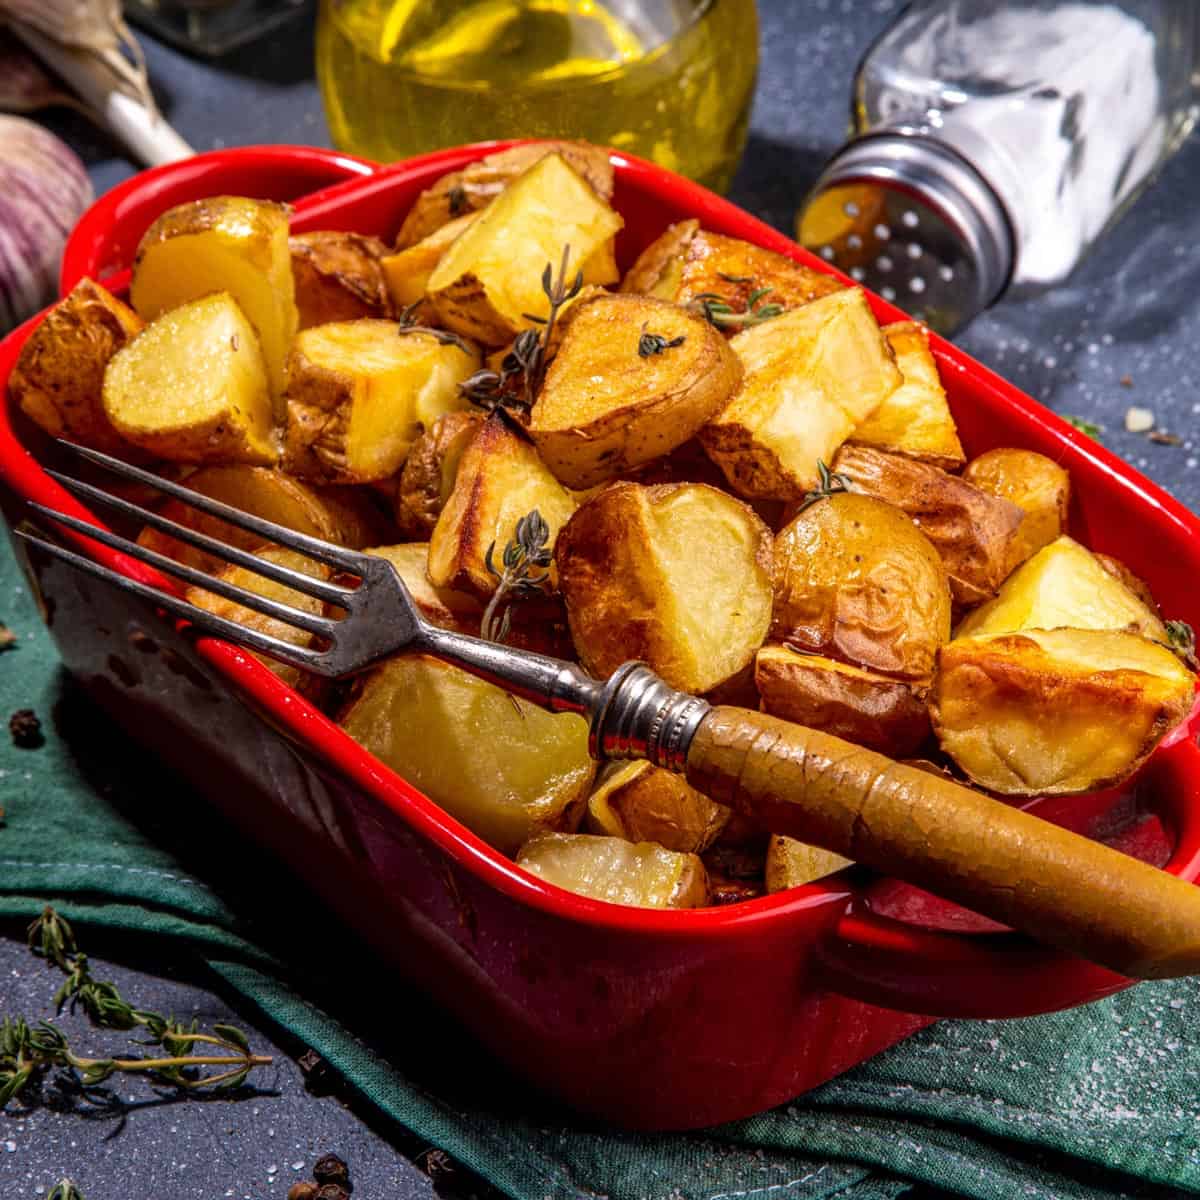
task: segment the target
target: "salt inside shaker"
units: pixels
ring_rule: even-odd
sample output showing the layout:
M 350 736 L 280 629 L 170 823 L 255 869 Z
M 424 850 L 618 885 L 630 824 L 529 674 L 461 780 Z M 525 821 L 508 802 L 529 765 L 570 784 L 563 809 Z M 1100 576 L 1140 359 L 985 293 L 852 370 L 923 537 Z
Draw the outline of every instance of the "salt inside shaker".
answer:
M 798 238 L 803 244 L 944 333 L 959 328 L 1003 294 L 1038 291 L 1062 282 L 1189 133 L 1197 115 L 1193 74 L 1199 66 L 1200 6 L 1195 0 L 1115 0 L 1103 3 L 1044 0 L 929 0 L 909 6 L 868 52 L 855 75 L 852 138 L 825 166 L 799 217 Z

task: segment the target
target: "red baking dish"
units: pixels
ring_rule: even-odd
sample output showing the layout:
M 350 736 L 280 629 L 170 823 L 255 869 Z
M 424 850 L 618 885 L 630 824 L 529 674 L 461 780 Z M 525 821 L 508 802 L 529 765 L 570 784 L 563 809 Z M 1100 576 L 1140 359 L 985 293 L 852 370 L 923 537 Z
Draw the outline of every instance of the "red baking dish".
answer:
M 734 906 L 689 912 L 657 912 L 607 905 L 561 891 L 526 874 L 482 843 L 340 732 L 329 720 L 238 648 L 179 629 L 146 604 L 58 564 L 35 558 L 27 564 L 63 660 L 103 707 L 253 837 L 289 862 L 334 909 L 370 938 L 383 961 L 414 977 L 515 1070 L 578 1109 L 633 1129 L 693 1128 L 748 1115 L 792 1098 L 905 1037 L 938 1016 L 1010 1017 L 1078 1005 L 1128 986 L 1129 980 L 978 921 L 908 887 L 851 870 L 818 884 Z M 964 443 L 971 454 L 999 445 L 1026 446 L 1068 466 L 1076 487 L 1072 530 L 1089 545 L 1120 557 L 1151 583 L 1167 614 L 1199 622 L 1200 520 L 1098 445 L 939 338 L 935 350 Z M 1137 780 L 1121 791 L 1040 806 L 1046 816 L 1116 843 L 1191 880 L 1200 875 L 1200 756 L 1190 723 L 1157 752 Z M 63 283 L 126 266 L 137 236 L 164 205 L 226 189 L 246 164 L 235 151 L 200 156 L 156 176 L 151 201 L 133 180 L 117 200 L 101 199 L 69 248 Z M 617 251 L 624 265 L 671 221 L 689 217 L 827 270 L 783 236 L 722 199 L 660 168 L 615 152 L 616 206 L 627 219 Z M 457 148 L 362 174 L 294 203 L 297 229 L 342 228 L 390 238 L 421 188 L 495 146 Z M 0 464 L 10 525 L 30 499 L 92 518 L 44 473 L 30 452 L 37 440 L 17 415 L 6 412 L 0 423 Z M 242 188 L 262 196 L 294 191 L 293 155 L 313 165 L 323 152 L 276 147 Z M 35 318 L 0 344 L 0 382 L 6 379 Z M 133 576 L 154 578 L 140 565 L 85 540 L 86 551 Z M 899 311 L 873 298 L 880 319 L 898 319 Z M 333 168 L 356 176 L 370 165 Z

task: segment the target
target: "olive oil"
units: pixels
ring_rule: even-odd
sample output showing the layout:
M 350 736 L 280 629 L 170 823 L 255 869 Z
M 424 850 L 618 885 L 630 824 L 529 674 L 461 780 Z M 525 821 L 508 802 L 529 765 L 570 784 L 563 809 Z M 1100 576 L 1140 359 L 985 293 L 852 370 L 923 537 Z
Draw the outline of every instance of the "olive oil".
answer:
M 447 146 L 492 138 L 556 136 L 586 139 L 644 156 L 720 190 L 728 186 L 744 143 L 757 66 L 757 22 L 754 0 L 322 0 L 317 37 L 317 68 L 333 140 L 339 148 L 385 162 Z

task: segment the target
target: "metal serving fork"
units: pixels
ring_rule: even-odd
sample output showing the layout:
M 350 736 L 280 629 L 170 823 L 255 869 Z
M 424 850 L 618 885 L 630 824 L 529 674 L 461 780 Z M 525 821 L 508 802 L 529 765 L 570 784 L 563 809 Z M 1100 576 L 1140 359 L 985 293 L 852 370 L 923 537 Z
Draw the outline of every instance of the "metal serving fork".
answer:
M 821 733 L 750 710 L 711 706 L 700 698 L 675 691 L 643 664 L 625 663 L 606 682 L 592 678 L 577 665 L 439 628 L 422 618 L 399 575 L 385 559 L 334 545 L 244 512 L 102 453 L 61 441 L 61 448 L 128 481 L 148 485 L 206 514 L 359 578 L 358 587 L 329 582 L 263 559 L 59 471 L 46 472 L 71 492 L 339 609 L 345 616 L 314 615 L 238 587 L 80 519 L 31 502 L 40 516 L 182 580 L 310 633 L 324 642 L 324 648 L 298 647 L 206 611 L 178 596 L 120 573 L 29 529 L 17 534 L 43 551 L 192 623 L 197 628 L 325 677 L 349 676 L 392 654 L 416 652 L 440 658 L 552 712 L 579 714 L 589 721 L 589 749 L 596 759 L 640 758 L 677 773 L 718 802 L 734 806 L 774 832 L 826 847 L 1132 977 L 1159 977 L 1200 973 L 1200 887 L 950 781 Z

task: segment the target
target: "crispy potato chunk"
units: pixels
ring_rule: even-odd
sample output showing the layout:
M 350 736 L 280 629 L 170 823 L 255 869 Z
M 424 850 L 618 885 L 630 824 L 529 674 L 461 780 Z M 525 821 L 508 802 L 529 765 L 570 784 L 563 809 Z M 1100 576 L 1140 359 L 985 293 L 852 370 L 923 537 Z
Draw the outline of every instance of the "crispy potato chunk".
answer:
M 1018 796 L 1079 793 L 1114 785 L 1134 771 L 1172 728 L 1185 718 L 1193 703 L 1195 678 L 1171 651 L 1132 633 L 1097 630 L 1025 630 L 1019 634 L 955 639 L 942 649 L 931 699 L 934 728 L 942 747 L 974 782 L 996 793 Z
M 689 219 L 671 225 L 662 234 L 643 250 L 623 279 L 619 289 L 621 293 L 647 295 L 672 302 L 676 301 L 682 281 L 683 267 L 689 245 L 700 229 L 699 220 Z
M 140 335 L 113 356 L 105 373 L 102 391 L 103 410 L 110 424 L 123 438 L 155 456 L 177 462 L 196 463 L 205 462 L 271 464 L 279 457 L 273 438 L 273 416 L 267 373 L 255 331 L 229 293 L 218 292 L 172 309 L 150 323 Z
M 538 832 L 575 829 L 582 816 L 596 766 L 588 755 L 586 721 L 572 714 L 551 714 L 457 668 L 425 656 L 405 654 L 372 670 L 339 722 L 347 733 L 465 826 L 500 851 L 510 855 Z
M 422 240 L 396 253 L 384 256 L 381 261 L 381 267 L 389 294 L 396 309 L 400 311 L 423 301 L 430 277 L 446 250 L 475 219 L 475 214 L 471 213 L 450 221 Z
M 947 569 L 952 594 L 957 604 L 974 605 L 994 595 L 1012 567 L 1014 542 L 1023 519 L 1023 511 L 1010 501 L 987 493 L 968 482 L 924 463 L 864 446 L 844 446 L 834 460 L 834 471 L 850 480 L 855 489 L 893 504 L 908 514 L 937 549 Z
M 756 655 L 755 680 L 764 712 L 828 733 L 899 759 L 916 753 L 929 738 L 931 731 L 928 711 L 922 694 L 911 684 L 827 658 L 798 653 L 784 646 L 765 646 Z
M 396 249 L 401 250 L 421 242 L 455 218 L 485 209 L 512 181 L 551 154 L 561 157 L 606 202 L 613 194 L 614 172 L 607 151 L 590 143 L 566 141 L 543 141 L 498 152 L 455 172 L 445 175 L 420 195 L 405 220 L 396 241 Z
M 766 635 L 771 608 L 771 535 L 752 510 L 726 494 L 700 483 L 648 487 L 622 481 L 611 485 L 582 505 L 560 534 L 556 555 L 561 588 L 575 645 L 585 666 L 603 678 L 628 659 L 642 659 L 674 687 L 698 694 L 712 689 L 746 667 Z
M 601 782 L 589 798 L 587 822 L 589 829 L 596 833 L 623 838 L 631 842 L 654 842 L 669 850 L 699 854 L 714 842 L 729 819 L 732 810 L 711 800 L 691 787 L 679 776 L 645 762 L 623 763 Z
M 490 346 L 501 346 L 535 323 L 529 316 L 544 317 L 550 305 L 541 284 L 545 267 L 558 272 L 565 247 L 570 248 L 566 280 L 571 281 L 577 269 L 582 269 L 585 283 L 608 284 L 618 279 L 610 242 L 624 222 L 559 155 L 552 153 L 514 181 L 447 249 L 427 282 L 427 299 L 445 326 Z
M 536 509 L 549 526 L 548 546 L 553 547 L 557 534 L 575 510 L 575 500 L 543 464 L 535 448 L 513 430 L 499 413 L 485 421 L 461 454 L 453 488 L 437 520 L 430 541 L 428 573 L 435 586 L 462 589 L 487 597 L 496 590 L 498 580 L 485 563 L 489 548 L 495 545 L 494 562 L 499 570 L 504 548 L 513 537 L 519 520 Z
M 1007 579 L 995 598 L 969 614 L 960 624 L 955 636 L 974 637 L 1021 632 L 1027 629 L 1068 628 L 1130 631 L 1165 644 L 1169 641 L 1164 625 L 1155 612 L 1098 561 L 1094 554 L 1064 534 L 1035 554 Z
M 111 425 L 102 405 L 103 378 L 110 359 L 141 331 L 143 324 L 135 312 L 94 281 L 85 278 L 47 314 L 23 346 L 9 380 L 10 395 L 26 415 L 52 437 L 61 437 L 122 458 L 143 457 L 139 449 L 125 440 Z
M 734 491 L 745 497 L 797 500 L 818 483 L 818 461 L 828 462 L 849 435 L 902 381 L 889 347 L 860 289 L 845 289 L 739 333 L 730 343 L 743 364 L 744 380 L 733 400 L 699 435 L 709 455 L 720 465 Z
M 480 414 L 472 410 L 457 410 L 437 418 L 429 429 L 417 437 L 405 462 L 395 499 L 396 521 L 404 535 L 418 540 L 429 538 L 453 489 L 462 454 L 481 426 Z
M 882 327 L 904 382 L 884 399 L 876 411 L 854 430 L 850 440 L 854 443 L 904 455 L 949 471 L 956 471 L 964 465 L 965 457 L 935 361 L 929 347 L 927 327 L 914 322 L 899 322 Z M 973 480 L 986 491 L 993 490 Z
M 427 577 L 428 543 L 406 543 L 392 546 L 377 546 L 366 549 L 366 553 L 386 559 L 401 577 L 420 613 L 430 622 L 443 628 L 478 636 L 482 609 L 477 598 L 467 593 L 434 586 Z
M 945 568 L 933 544 L 902 511 L 878 499 L 852 493 L 838 493 L 804 508 L 775 538 L 773 638 L 804 651 L 824 655 L 904 679 L 927 680 L 933 672 L 937 650 L 949 638 L 951 617 L 950 595 Z
M 338 231 L 320 231 L 290 236 L 289 242 L 299 330 L 332 322 L 391 315 L 392 306 L 381 262 L 387 248 L 376 238 Z
M 286 358 L 298 324 L 289 242 L 287 206 L 267 201 L 225 196 L 189 202 L 168 210 L 152 224 L 140 241 L 135 257 L 130 295 L 133 308 L 147 322 L 169 310 L 213 292 L 229 292 L 257 332 L 273 395 L 282 393 Z
M 1013 567 L 1022 563 L 1066 530 L 1070 497 L 1070 477 L 1067 471 L 1047 457 L 1032 451 L 999 447 L 972 460 L 963 471 L 962 478 L 989 494 L 1007 499 L 1019 507 L 1024 515 L 1013 540 Z
M 319 326 L 298 334 L 289 362 L 286 398 L 285 466 L 292 474 L 326 483 L 362 483 L 389 478 L 402 467 L 416 437 L 442 415 L 468 405 L 456 386 L 478 368 L 481 359 L 472 346 L 417 330 L 399 332 L 392 321 L 361 320 Z
M 651 842 L 632 843 L 620 838 L 585 835 L 545 834 L 524 845 L 517 857 L 517 864 L 548 882 L 582 895 L 617 904 L 649 908 L 674 909 L 703 907 L 709 893 L 704 865 L 696 855 L 673 852 Z
M 725 340 L 704 319 L 673 305 L 644 297 L 603 295 L 571 310 L 561 344 L 530 416 L 529 431 L 545 462 L 560 480 L 572 488 L 588 488 L 661 456 L 690 439 L 729 402 L 741 379 L 741 365 Z
M 772 835 L 768 844 L 764 875 L 767 892 L 774 893 L 810 883 L 853 865 L 852 861 L 830 851 L 781 835 Z

